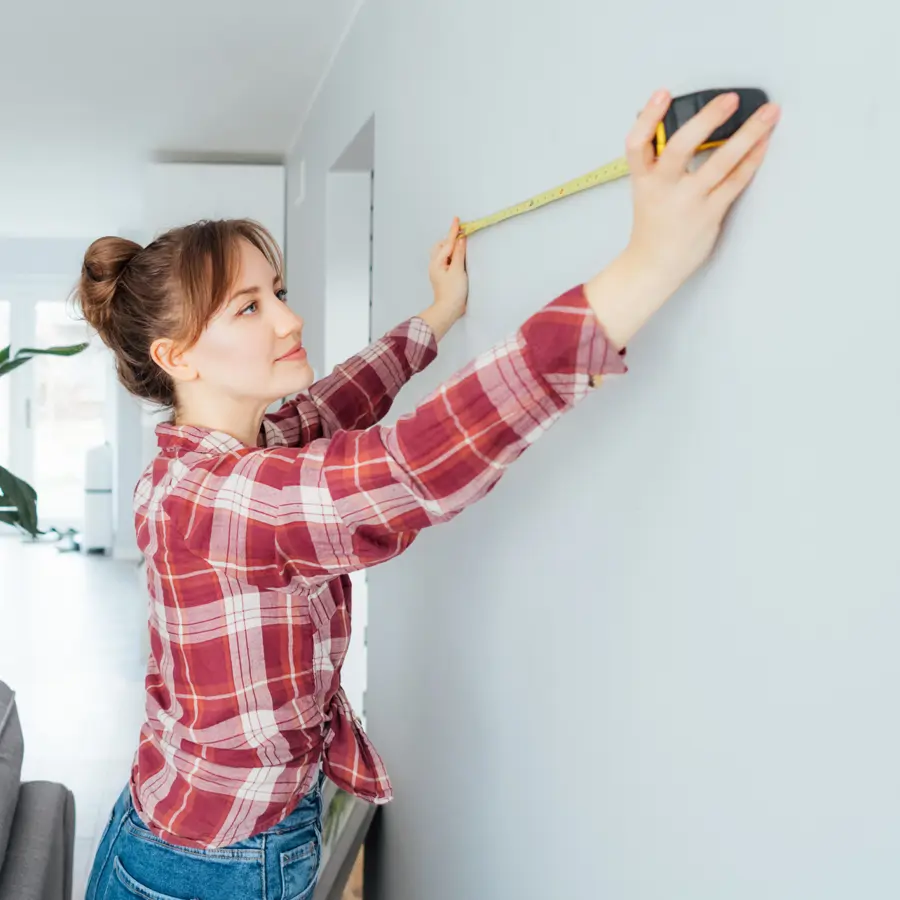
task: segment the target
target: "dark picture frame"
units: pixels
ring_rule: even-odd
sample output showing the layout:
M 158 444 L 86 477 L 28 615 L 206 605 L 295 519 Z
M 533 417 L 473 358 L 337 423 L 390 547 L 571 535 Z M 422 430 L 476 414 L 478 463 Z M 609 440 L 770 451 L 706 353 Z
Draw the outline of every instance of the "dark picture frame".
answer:
M 323 789 L 322 850 L 318 881 L 311 900 L 341 900 L 352 870 L 377 812 L 377 806 L 348 794 L 326 779 Z

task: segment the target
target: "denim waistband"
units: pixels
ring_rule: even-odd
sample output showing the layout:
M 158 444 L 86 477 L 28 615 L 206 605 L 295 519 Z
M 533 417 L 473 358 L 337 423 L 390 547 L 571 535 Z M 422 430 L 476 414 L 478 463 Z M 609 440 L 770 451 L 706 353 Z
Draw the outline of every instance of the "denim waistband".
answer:
M 305 801 L 311 800 L 314 796 L 318 801 L 320 816 L 322 811 L 322 793 L 326 777 L 323 766 L 319 762 L 316 766 L 317 772 L 310 788 L 299 800 L 288 802 L 285 806 L 293 806 L 292 812 L 281 821 L 272 826 L 268 831 L 276 831 L 283 825 L 284 821 L 299 813 Z M 146 824 L 134 805 L 131 792 L 132 787 L 130 781 L 127 782 L 116 803 L 113 815 L 117 817 L 130 816 L 135 823 L 149 831 Z M 256 838 L 267 831 L 257 833 Z

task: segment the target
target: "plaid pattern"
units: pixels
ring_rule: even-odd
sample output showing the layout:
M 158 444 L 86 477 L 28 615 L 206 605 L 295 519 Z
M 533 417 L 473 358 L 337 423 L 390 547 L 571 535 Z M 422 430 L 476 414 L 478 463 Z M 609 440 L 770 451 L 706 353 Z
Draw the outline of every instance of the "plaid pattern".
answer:
M 393 796 L 384 764 L 364 732 L 339 683 L 350 634 L 350 572 L 391 560 L 411 545 L 420 529 L 451 519 L 493 489 L 507 467 L 608 372 L 625 372 L 621 355 L 612 350 L 578 286 L 534 314 L 515 335 L 477 358 L 391 428 L 377 425 L 403 384 L 437 355 L 435 337 L 424 321 L 413 317 L 263 421 L 261 446 L 249 447 L 227 434 L 191 426 L 158 425 L 159 452 L 135 491 L 137 536 L 147 561 L 152 652 L 146 682 L 146 718 L 132 772 L 132 794 L 137 811 L 154 833 L 179 846 L 221 848 L 270 828 L 287 817 L 315 781 L 319 766 L 342 788 L 376 804 Z

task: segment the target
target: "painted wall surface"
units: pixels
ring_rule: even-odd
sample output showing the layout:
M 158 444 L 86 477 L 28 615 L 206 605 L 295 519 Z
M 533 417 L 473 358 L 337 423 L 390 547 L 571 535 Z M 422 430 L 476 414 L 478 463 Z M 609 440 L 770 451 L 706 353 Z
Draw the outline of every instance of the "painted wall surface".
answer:
M 896 9 L 867 0 L 854 6 L 759 3 L 599 4 L 578 0 L 524 6 L 498 0 L 369 0 L 363 7 L 289 160 L 288 262 L 293 302 L 307 319 L 307 341 L 319 370 L 324 350 L 327 173 L 370 116 L 375 116 L 374 327 L 378 334 L 430 303 L 426 256 L 453 216 L 480 217 L 589 170 L 619 154 L 635 114 L 656 86 L 679 93 L 712 86 L 760 85 L 785 106 L 765 170 L 732 216 L 716 259 L 637 337 L 629 353 L 631 372 L 572 412 L 518 462 L 490 496 L 449 524 L 423 534 L 404 558 L 370 572 L 368 728 L 390 766 L 396 789 L 370 869 L 379 900 L 542 898 L 641 900 L 876 897 L 900 891 L 900 726 L 893 712 L 900 675 L 900 564 L 896 550 L 900 443 L 900 306 L 896 278 L 897 118 Z M 625 245 L 630 227 L 630 185 L 625 181 L 580 195 L 482 233 L 470 242 L 470 314 L 441 344 L 439 359 L 402 394 L 393 418 L 554 296 L 595 273 Z M 300 168 L 305 168 L 304 200 L 295 206 Z

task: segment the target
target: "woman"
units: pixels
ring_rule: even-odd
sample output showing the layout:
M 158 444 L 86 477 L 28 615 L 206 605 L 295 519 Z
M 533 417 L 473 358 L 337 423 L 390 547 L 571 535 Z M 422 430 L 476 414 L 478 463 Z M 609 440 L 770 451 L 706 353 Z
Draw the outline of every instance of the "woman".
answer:
M 449 520 L 490 491 L 509 465 L 607 374 L 625 372 L 621 349 L 711 253 L 725 215 L 762 163 L 779 109 L 767 104 L 696 171 L 687 171 L 695 149 L 737 109 L 735 95 L 720 95 L 679 131 L 656 160 L 651 139 L 671 100 L 661 91 L 645 107 L 626 143 L 635 207 L 630 244 L 609 267 L 532 315 L 514 336 L 478 358 L 392 427 L 378 426 L 402 385 L 435 357 L 437 343 L 467 307 L 466 243 L 455 220 L 448 239 L 434 248 L 430 268 L 435 303 L 315 384 L 302 344 L 303 321 L 287 307 L 279 252 L 265 231 L 249 221 L 202 223 L 167 233 L 145 248 L 118 238 L 103 238 L 88 248 L 78 294 L 85 316 L 115 353 L 120 378 L 133 394 L 174 408 L 173 421 L 158 426 L 159 452 L 134 492 L 137 538 L 147 561 L 152 652 L 146 682 L 146 719 L 130 777 L 104 832 L 89 881 L 88 900 L 132 897 L 303 900 L 313 895 L 320 849 L 321 788 L 324 777 L 375 804 L 391 799 L 389 776 L 340 689 L 340 672 L 350 632 L 350 572 L 395 558 L 428 526 Z M 275 413 L 265 414 L 273 400 L 296 394 Z

